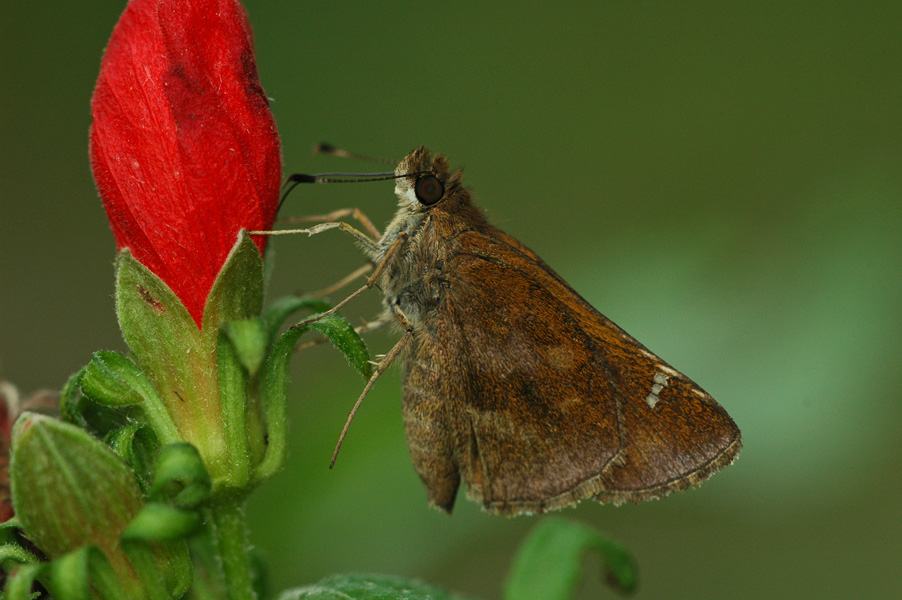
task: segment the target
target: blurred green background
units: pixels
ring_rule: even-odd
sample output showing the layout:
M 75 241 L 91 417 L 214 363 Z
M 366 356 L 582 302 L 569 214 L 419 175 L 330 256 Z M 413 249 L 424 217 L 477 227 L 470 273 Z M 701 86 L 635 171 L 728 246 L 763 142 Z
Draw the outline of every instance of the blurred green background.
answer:
M 322 3 L 245 0 L 256 35 L 258 65 L 283 137 L 286 171 L 364 170 L 369 166 L 309 154 L 312 144 L 324 139 L 360 152 L 398 159 L 421 142 L 466 168 L 466 179 L 493 222 L 529 244 L 605 314 L 703 386 L 727 408 L 743 430 L 745 447 L 740 460 L 699 489 L 660 501 L 618 508 L 586 503 L 564 515 L 597 525 L 633 550 L 641 568 L 641 598 L 897 598 L 902 590 L 902 444 L 900 440 L 902 303 L 902 3 L 794 2 L 767 10 L 730 3 L 536 3 L 504 6 L 485 3 Z M 59 386 L 98 349 L 124 349 L 112 310 L 114 244 L 87 165 L 89 100 L 105 43 L 125 3 L 109 1 L 0 3 L 0 163 L 3 172 L 0 226 L 0 370 L 24 391 Z M 381 380 L 356 419 L 334 471 L 326 469 L 334 442 L 362 383 L 336 351 L 321 345 L 294 359 L 291 456 L 286 470 L 252 497 L 253 542 L 269 557 L 276 588 L 309 583 L 334 572 L 373 571 L 416 577 L 477 597 L 496 598 L 515 549 L 537 519 L 491 517 L 461 497 L 452 518 L 428 508 L 403 440 L 397 368 Z M 326 234 L 313 239 L 278 239 L 273 295 L 317 289 L 360 266 L 362 257 L 345 236 Z M 381 225 L 393 214 L 392 183 L 300 188 L 283 209 L 283 215 L 314 214 L 357 205 Z M 380 305 L 376 291 L 352 305 L 349 318 L 372 317 Z M 604 595 L 592 561 L 580 597 Z M 382 332 L 369 337 L 372 350 L 386 352 L 397 336 Z

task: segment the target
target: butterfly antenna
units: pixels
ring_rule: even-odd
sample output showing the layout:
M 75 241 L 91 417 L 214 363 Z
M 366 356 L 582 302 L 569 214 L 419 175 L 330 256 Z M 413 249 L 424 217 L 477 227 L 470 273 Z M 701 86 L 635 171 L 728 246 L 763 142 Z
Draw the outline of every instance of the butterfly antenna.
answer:
M 325 142 L 320 142 L 313 147 L 313 155 L 320 154 L 320 153 L 343 158 L 347 158 L 382 164 L 396 165 L 398 161 L 379 157 L 375 157 L 359 154 L 342 149 Z
M 364 173 L 332 172 L 334 173 L 305 174 L 299 173 L 292 174 L 288 177 L 283 185 L 284 191 L 278 205 L 277 212 L 279 211 L 290 193 L 296 186 L 302 183 L 341 183 L 375 181 L 398 178 L 404 175 L 396 175 L 392 172 Z
M 283 186 L 285 190 L 279 202 L 277 212 L 279 211 L 290 193 L 297 185 L 304 183 L 352 183 L 369 182 L 396 179 L 413 175 L 417 175 L 421 172 L 397 174 L 393 172 L 359 173 L 341 172 L 333 172 L 329 173 L 309 174 L 296 173 L 289 176 Z

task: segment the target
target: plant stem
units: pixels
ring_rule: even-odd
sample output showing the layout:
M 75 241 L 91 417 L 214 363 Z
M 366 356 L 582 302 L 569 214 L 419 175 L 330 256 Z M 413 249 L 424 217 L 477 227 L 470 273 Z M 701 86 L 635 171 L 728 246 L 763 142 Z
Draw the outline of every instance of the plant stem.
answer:
M 227 500 L 210 508 L 209 512 L 216 549 L 220 559 L 227 600 L 256 600 L 256 595 L 253 588 L 248 555 L 249 546 L 244 511 L 244 498 Z

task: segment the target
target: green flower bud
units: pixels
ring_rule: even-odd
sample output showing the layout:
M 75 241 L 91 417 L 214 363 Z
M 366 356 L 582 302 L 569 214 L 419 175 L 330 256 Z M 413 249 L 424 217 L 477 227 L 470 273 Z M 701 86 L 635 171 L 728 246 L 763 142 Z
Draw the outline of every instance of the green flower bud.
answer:
M 79 428 L 48 417 L 32 413 L 24 413 L 16 423 L 12 438 L 11 488 L 15 510 L 30 540 L 50 557 L 58 557 L 87 544 L 94 544 L 109 557 L 116 553 L 122 533 L 143 504 L 140 490 L 133 474 L 126 464 L 105 445 Z
M 123 535 L 145 505 L 135 475 L 124 461 L 107 446 L 78 427 L 36 413 L 23 413 L 13 428 L 11 474 L 12 497 L 17 516 L 28 539 L 53 560 L 54 573 L 67 573 L 81 578 L 85 568 L 91 572 L 87 576 L 101 598 L 140 598 L 181 597 L 189 587 L 192 573 L 186 543 L 173 534 L 164 540 L 160 534 L 153 539 L 141 533 L 147 530 L 149 519 L 145 517 L 143 530 L 132 534 L 128 541 L 123 541 Z M 187 531 L 183 515 L 168 518 L 158 517 L 154 523 L 156 530 Z M 106 560 L 95 561 L 77 550 L 92 546 L 102 553 Z M 72 565 L 78 556 L 89 563 Z

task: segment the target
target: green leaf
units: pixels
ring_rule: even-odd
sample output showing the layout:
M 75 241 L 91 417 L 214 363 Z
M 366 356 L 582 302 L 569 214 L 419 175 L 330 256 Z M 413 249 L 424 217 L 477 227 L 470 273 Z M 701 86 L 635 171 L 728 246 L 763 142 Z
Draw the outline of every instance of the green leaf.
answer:
M 608 583 L 620 591 L 630 591 L 636 586 L 637 580 L 635 563 L 626 549 L 584 524 L 559 518 L 549 518 L 540 522 L 533 530 L 519 551 L 505 586 L 503 598 L 507 600 L 567 600 L 571 598 L 579 580 L 585 552 L 593 550 L 600 554 L 604 562 Z
M 288 317 L 299 310 L 308 309 L 314 312 L 325 312 L 332 307 L 330 303 L 318 298 L 304 298 L 293 296 L 287 296 L 278 299 L 269 305 L 262 315 L 261 319 L 270 341 L 274 340 L 280 328 Z
M 335 315 L 328 315 L 323 317 L 310 317 L 303 322 L 288 329 L 273 346 L 263 370 L 261 395 L 265 409 L 268 438 L 268 444 L 265 456 L 255 472 L 255 480 L 259 481 L 273 475 L 283 464 L 285 459 L 287 430 L 286 411 L 289 386 L 288 367 L 296 343 L 303 334 L 311 330 L 317 331 L 327 336 L 345 355 L 356 369 L 367 379 L 372 376 L 372 366 L 369 361 L 369 354 L 363 341 L 351 325 L 344 319 Z
M 298 325 L 292 327 L 289 331 L 301 331 L 314 330 L 324 335 L 331 341 L 333 345 L 343 353 L 353 367 L 367 380 L 373 375 L 373 368 L 366 345 L 354 328 L 345 318 L 337 315 L 318 316 L 314 315 Z
M 419 581 L 384 575 L 349 574 L 331 576 L 313 585 L 285 591 L 276 598 L 280 600 L 444 600 L 465 600 L 464 598 L 428 585 Z

